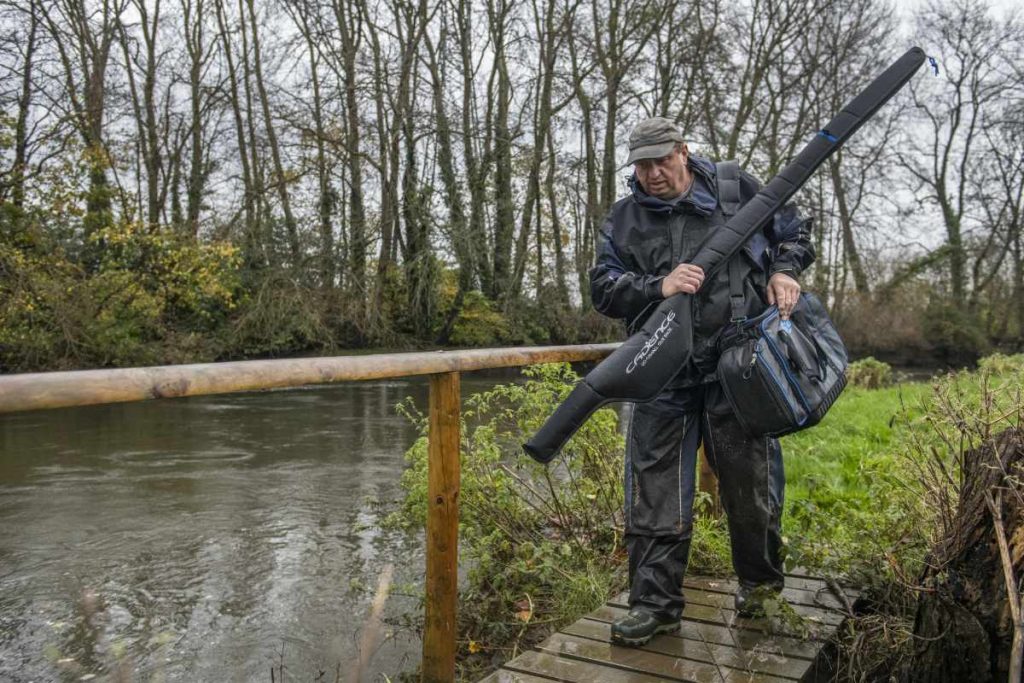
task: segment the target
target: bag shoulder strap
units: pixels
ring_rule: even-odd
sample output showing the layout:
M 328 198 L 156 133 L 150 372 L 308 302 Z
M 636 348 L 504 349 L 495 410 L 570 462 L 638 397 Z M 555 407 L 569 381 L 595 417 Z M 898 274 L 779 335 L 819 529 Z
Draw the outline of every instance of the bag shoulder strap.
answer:
M 737 161 L 733 160 L 716 162 L 716 175 L 719 205 L 726 219 L 736 214 L 742 204 L 740 190 L 740 169 Z

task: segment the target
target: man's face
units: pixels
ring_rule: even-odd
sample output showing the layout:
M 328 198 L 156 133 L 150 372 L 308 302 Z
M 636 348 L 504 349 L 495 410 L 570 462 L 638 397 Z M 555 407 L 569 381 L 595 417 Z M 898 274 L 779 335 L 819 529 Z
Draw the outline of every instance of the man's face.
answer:
M 683 193 L 689 185 L 688 150 L 685 143 L 679 145 L 666 156 L 656 159 L 640 159 L 633 165 L 637 178 L 647 193 L 653 196 L 663 199 L 672 199 Z

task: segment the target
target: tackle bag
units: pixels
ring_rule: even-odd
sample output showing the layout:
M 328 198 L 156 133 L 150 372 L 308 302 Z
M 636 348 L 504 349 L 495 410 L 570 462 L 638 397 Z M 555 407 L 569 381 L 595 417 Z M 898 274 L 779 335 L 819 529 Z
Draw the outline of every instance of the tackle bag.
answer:
M 788 320 L 782 320 L 777 306 L 772 306 L 756 318 L 734 323 L 723 333 L 717 375 L 726 397 L 741 425 L 752 436 L 783 436 L 817 424 L 837 399 L 846 384 L 845 372 L 848 362 L 846 349 L 824 307 L 814 295 L 803 293 Z

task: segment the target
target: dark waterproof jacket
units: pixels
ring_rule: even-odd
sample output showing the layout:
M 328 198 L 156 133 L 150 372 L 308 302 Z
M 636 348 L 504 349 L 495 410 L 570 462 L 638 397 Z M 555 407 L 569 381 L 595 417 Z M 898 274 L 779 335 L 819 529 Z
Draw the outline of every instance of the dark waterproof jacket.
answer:
M 687 197 L 674 204 L 646 194 L 634 175 L 628 180 L 632 193 L 614 204 L 603 225 L 598 239 L 596 264 L 590 271 L 592 301 L 596 309 L 607 316 L 624 320 L 630 333 L 639 328 L 661 300 L 661 281 L 679 264 L 691 260 L 708 234 L 727 220 L 719 204 L 715 164 L 707 159 L 691 155 L 688 162 L 695 179 Z M 743 282 L 745 314 L 751 318 L 764 310 L 767 279 L 776 272 L 785 272 L 795 278 L 814 261 L 810 221 L 801 218 L 793 205 L 786 205 L 766 227 L 763 233 L 755 234 L 733 258 L 739 259 Z M 716 343 L 719 334 L 731 319 L 729 269 L 724 263 L 711 280 L 705 283 L 697 295 L 694 311 L 694 366 L 679 376 L 682 384 L 691 384 L 712 373 L 717 359 Z M 739 180 L 741 204 L 749 201 L 757 192 L 761 184 L 750 174 L 741 171 Z

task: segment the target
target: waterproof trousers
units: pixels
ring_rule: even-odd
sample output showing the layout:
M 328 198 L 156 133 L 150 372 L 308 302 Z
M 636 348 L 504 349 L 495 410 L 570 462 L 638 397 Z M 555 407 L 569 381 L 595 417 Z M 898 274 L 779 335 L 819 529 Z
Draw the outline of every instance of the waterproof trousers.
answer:
M 719 481 L 719 495 L 727 518 L 734 569 L 740 583 L 748 587 L 766 585 L 778 588 L 783 587 L 781 523 L 785 478 L 778 439 L 747 436 L 732 413 L 716 383 L 693 387 L 668 389 L 652 402 L 633 405 L 627 431 L 625 478 L 625 526 L 630 575 L 630 607 L 640 606 L 666 617 L 680 618 L 685 603 L 682 588 L 692 534 L 697 452 L 702 439 L 707 458 Z

